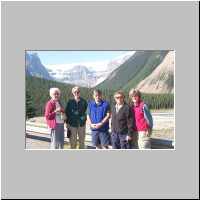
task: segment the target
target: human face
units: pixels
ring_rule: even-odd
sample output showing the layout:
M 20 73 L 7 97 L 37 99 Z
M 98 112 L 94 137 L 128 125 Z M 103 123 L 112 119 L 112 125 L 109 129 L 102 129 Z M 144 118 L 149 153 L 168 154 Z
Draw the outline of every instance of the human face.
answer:
M 140 97 L 138 96 L 132 96 L 132 102 L 133 100 L 134 104 L 138 104 L 140 100 Z
M 102 95 L 97 93 L 95 93 L 94 92 L 93 97 L 96 103 L 99 103 L 102 99 Z
M 55 100 L 59 100 L 60 98 L 60 93 L 58 91 L 54 91 L 52 94 L 52 99 Z
M 116 96 L 114 97 L 116 102 L 118 105 L 122 105 L 124 103 L 124 99 L 123 95 L 119 94 L 116 94 L 118 95 L 114 95 Z
M 73 93 L 75 99 L 79 99 L 80 97 L 80 90 L 75 90 Z

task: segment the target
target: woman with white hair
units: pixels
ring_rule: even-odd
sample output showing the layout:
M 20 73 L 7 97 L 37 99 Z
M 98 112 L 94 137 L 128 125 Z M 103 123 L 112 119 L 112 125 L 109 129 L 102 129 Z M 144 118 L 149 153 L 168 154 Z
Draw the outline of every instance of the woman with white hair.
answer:
M 58 88 L 50 88 L 49 92 L 51 99 L 46 103 L 45 110 L 45 117 L 48 127 L 50 131 L 51 137 L 51 149 L 63 149 L 64 145 L 64 114 L 64 110 L 61 104 L 60 99 L 61 92 L 60 91 Z

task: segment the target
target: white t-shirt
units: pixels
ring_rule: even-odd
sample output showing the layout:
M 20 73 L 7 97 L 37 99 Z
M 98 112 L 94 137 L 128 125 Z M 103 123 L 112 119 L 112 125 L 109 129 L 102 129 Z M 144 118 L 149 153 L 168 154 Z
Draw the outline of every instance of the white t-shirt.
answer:
M 61 113 L 59 112 L 60 113 L 56 113 L 56 123 L 60 123 L 58 124 L 63 123 L 64 123 L 64 120 L 61 119 Z M 56 109 L 61 107 L 59 103 L 60 102 L 56 102 Z
M 116 113 L 118 113 L 121 108 L 124 104 L 120 105 L 117 104 L 115 105 L 116 109 Z

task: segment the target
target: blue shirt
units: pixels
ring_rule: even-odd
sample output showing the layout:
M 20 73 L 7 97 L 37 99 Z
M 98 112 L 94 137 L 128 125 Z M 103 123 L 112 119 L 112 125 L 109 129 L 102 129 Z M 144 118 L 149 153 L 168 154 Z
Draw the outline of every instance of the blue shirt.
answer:
M 109 111 L 110 113 L 110 106 L 108 102 L 104 100 L 101 100 L 98 105 L 94 100 L 91 100 L 88 104 L 88 108 L 87 113 L 89 116 L 92 123 L 97 124 L 95 123 L 100 123 L 106 116 Z M 93 129 L 91 130 L 96 130 L 104 132 L 109 130 L 109 120 L 105 123 L 104 123 L 102 127 L 98 129 Z
M 153 119 L 149 109 L 148 110 L 148 106 L 145 104 L 144 103 L 143 112 L 144 112 L 144 116 L 148 124 L 151 129 L 153 128 Z

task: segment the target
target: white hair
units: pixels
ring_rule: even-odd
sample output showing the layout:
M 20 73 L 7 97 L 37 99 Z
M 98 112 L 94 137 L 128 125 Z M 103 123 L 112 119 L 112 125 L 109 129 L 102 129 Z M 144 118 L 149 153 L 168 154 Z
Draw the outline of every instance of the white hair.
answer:
M 78 91 L 76 90 L 80 91 L 80 88 L 77 86 L 76 86 L 72 88 L 72 92 L 74 95 L 74 91 Z
M 61 93 L 59 88 L 50 88 L 49 93 L 51 98 L 53 95 L 53 93 L 57 91 L 59 94 Z

